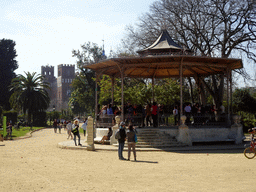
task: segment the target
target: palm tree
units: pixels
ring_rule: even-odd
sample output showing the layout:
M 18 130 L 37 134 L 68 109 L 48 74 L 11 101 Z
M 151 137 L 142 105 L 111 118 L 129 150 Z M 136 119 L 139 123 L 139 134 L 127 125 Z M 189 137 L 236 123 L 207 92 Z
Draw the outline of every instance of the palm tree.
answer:
M 10 87 L 10 91 L 12 91 L 12 94 L 10 98 L 10 103 L 12 107 L 12 108 L 21 110 L 25 113 L 24 114 L 28 113 L 28 121 L 30 124 L 31 120 L 31 117 L 34 112 L 39 112 L 45 110 L 49 107 L 50 99 L 48 93 L 45 89 L 50 89 L 49 84 L 49 83 L 43 81 L 44 77 L 33 72 L 32 74 L 29 72 L 25 72 L 25 76 L 21 75 L 18 75 L 17 77 L 12 80 Z

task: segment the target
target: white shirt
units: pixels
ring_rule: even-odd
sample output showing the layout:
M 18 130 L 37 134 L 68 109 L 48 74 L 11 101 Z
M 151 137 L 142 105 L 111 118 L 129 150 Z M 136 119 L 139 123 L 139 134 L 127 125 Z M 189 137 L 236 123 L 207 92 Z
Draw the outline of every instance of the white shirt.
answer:
M 220 107 L 221 111 L 221 114 L 225 113 L 225 108 L 222 104 Z
M 67 125 L 67 129 L 70 130 L 72 130 L 72 123 L 68 123 Z
M 178 110 L 176 109 L 173 110 L 173 115 L 178 115 Z
M 84 123 L 83 123 L 81 127 L 84 129 L 82 130 L 86 130 L 87 126 L 87 121 Z

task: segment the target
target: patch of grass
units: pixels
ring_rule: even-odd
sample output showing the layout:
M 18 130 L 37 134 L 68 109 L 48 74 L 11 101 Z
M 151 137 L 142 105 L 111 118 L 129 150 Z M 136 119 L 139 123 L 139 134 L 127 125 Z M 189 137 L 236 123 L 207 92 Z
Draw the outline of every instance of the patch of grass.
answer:
M 24 136 L 28 133 L 32 131 L 30 127 L 22 127 L 21 125 L 20 129 L 13 128 L 12 131 L 12 136 L 13 138 L 17 138 L 23 136 Z M 43 128 L 44 127 L 32 127 L 33 130 L 35 130 Z M 3 132 L 1 129 L 0 134 L 3 134 Z

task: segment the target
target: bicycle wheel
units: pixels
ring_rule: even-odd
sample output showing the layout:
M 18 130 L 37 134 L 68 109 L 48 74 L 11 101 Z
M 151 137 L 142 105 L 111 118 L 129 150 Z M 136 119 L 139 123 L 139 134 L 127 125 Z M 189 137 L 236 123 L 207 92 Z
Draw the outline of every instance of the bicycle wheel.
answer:
M 245 149 L 244 152 L 245 158 L 246 156 L 249 160 L 250 159 L 254 158 L 256 154 L 254 149 L 255 148 L 249 147 Z

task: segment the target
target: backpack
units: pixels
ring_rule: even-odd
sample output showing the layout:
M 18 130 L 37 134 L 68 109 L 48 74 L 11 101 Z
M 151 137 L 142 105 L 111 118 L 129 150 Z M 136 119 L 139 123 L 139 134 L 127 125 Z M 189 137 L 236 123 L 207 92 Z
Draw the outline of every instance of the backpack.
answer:
M 121 139 L 120 130 L 116 131 L 115 135 L 115 139 Z

